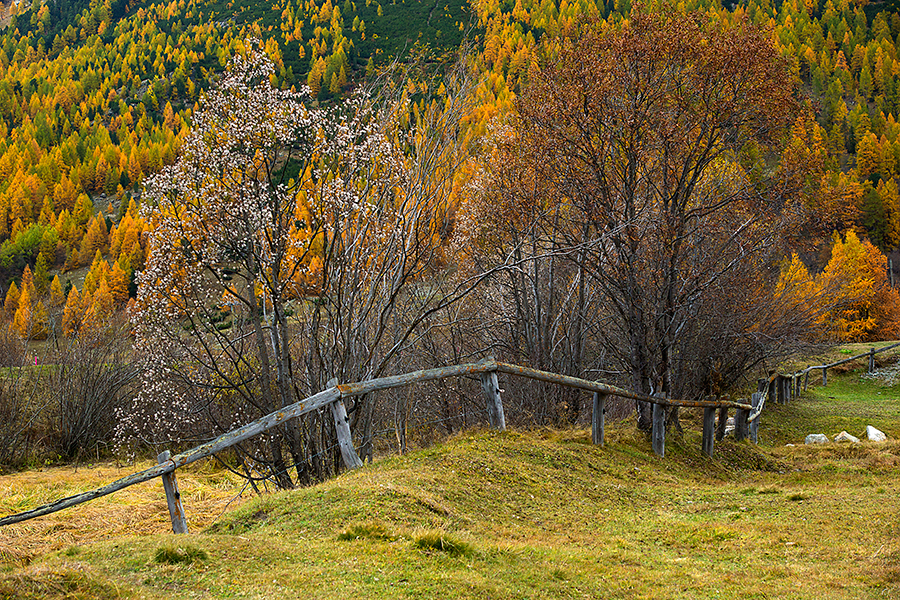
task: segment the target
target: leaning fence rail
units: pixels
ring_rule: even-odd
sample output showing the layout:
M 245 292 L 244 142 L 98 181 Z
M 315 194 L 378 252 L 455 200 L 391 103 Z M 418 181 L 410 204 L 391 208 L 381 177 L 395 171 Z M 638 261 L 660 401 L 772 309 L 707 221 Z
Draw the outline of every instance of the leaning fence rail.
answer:
M 749 436 L 755 443 L 759 415 L 763 407 L 762 394 L 754 394 L 751 405 L 726 398 L 711 400 L 689 401 L 646 395 L 602 383 L 500 362 L 488 358 L 478 362 L 424 370 L 354 383 L 338 384 L 332 379 L 327 389 L 267 415 L 194 448 L 173 456 L 167 451 L 158 456 L 159 464 L 96 489 L 61 499 L 28 511 L 0 518 L 0 527 L 56 512 L 158 477 L 163 478 L 174 533 L 187 533 L 187 527 L 174 475 L 176 469 L 219 452 L 292 419 L 319 409 L 331 408 L 343 461 L 348 469 L 363 465 L 354 449 L 346 410 L 342 399 L 382 390 L 444 378 L 476 375 L 480 376 L 491 428 L 505 430 L 505 420 L 497 374 L 502 373 L 585 390 L 593 392 L 592 439 L 594 444 L 604 445 L 605 405 L 608 397 L 612 396 L 648 402 L 653 405 L 651 437 L 654 451 L 664 457 L 665 447 L 664 407 L 704 408 L 702 451 L 709 456 L 713 455 L 714 439 L 722 440 L 728 409 L 735 408 L 735 437 L 739 440 Z M 713 431 L 717 411 L 720 425 L 719 430 Z

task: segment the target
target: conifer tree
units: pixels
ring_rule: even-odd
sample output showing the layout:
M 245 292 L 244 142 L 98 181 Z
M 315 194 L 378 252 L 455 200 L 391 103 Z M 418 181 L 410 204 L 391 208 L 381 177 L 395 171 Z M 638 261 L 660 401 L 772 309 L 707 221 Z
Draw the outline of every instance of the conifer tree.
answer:
M 65 298 L 60 279 L 58 275 L 55 275 L 50 285 L 50 306 L 55 309 L 62 307 L 65 301 Z
M 23 285 L 19 298 L 18 306 L 13 319 L 13 329 L 19 337 L 25 340 L 31 339 L 33 320 L 33 298 L 30 293 L 29 288 Z
M 47 264 L 43 254 L 38 254 L 33 279 L 36 293 L 36 297 L 42 297 L 48 292 L 50 283 L 48 273 Z
M 83 313 L 81 296 L 78 291 L 77 287 L 73 285 L 69 293 L 65 304 L 62 322 L 62 327 L 64 335 L 70 338 L 75 337 L 80 330 L 83 318 Z
M 4 310 L 6 318 L 10 321 L 12 321 L 19 305 L 20 292 L 18 287 L 14 281 L 11 281 L 4 302 Z

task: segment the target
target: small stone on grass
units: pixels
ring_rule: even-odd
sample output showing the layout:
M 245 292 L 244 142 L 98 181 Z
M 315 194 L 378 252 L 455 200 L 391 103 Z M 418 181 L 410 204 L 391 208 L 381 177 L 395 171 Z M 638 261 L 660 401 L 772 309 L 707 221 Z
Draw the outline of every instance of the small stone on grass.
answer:
M 866 429 L 866 435 L 868 440 L 877 442 L 886 441 L 887 437 L 883 432 L 870 425 Z

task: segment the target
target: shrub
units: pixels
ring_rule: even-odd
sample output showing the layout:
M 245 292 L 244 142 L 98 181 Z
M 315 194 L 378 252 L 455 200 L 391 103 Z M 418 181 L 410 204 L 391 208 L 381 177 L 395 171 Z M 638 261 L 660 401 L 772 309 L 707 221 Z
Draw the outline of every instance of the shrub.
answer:
M 454 538 L 444 532 L 425 532 L 414 537 L 413 546 L 420 549 L 444 552 L 454 557 L 461 556 L 469 556 L 474 554 L 474 550 L 470 544 Z

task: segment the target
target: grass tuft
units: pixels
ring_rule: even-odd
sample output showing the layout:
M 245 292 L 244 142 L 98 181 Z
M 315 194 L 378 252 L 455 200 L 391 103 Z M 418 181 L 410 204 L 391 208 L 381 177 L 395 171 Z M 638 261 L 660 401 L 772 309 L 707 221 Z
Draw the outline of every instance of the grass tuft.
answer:
M 162 564 L 168 564 L 172 565 L 179 564 L 190 564 L 208 559 L 208 556 L 204 550 L 191 546 L 184 546 L 178 547 L 164 546 L 157 549 L 155 556 L 155 562 Z
M 6 547 L 0 546 L 0 564 L 6 564 L 18 566 L 26 566 L 31 563 L 34 557 L 29 553 L 13 547 Z
M 398 538 L 392 535 L 381 522 L 375 521 L 373 522 L 356 524 L 351 526 L 338 535 L 338 539 L 342 541 L 371 540 L 392 541 Z
M 464 556 L 472 556 L 474 553 L 474 549 L 470 544 L 454 538 L 445 532 L 433 531 L 429 531 L 418 534 L 414 536 L 413 545 L 416 548 L 428 551 L 436 551 L 443 552 L 455 557 Z
M 53 569 L 42 566 L 8 576 L 0 581 L 0 599 L 35 600 L 115 600 L 125 597 L 131 597 L 131 594 L 114 584 L 98 580 L 89 572 L 84 572 L 84 565 L 72 564 Z

